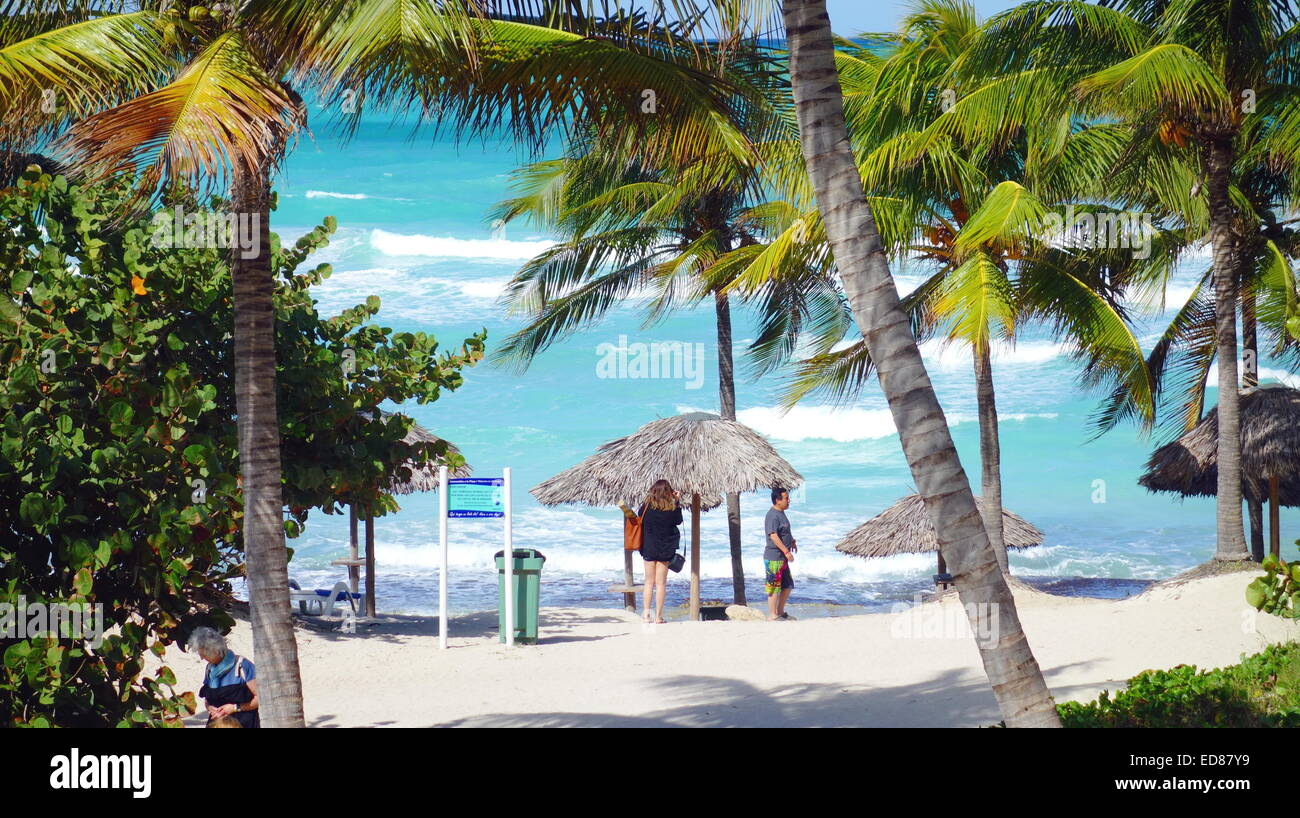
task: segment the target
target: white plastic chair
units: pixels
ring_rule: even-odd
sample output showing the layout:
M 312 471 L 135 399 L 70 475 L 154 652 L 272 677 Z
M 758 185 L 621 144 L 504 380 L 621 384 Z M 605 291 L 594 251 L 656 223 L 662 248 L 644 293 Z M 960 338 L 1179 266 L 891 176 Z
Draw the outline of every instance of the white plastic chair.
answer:
M 350 593 L 347 583 L 341 581 L 336 583 L 332 590 L 316 589 L 303 590 L 295 580 L 290 578 L 289 583 L 291 604 L 297 602 L 300 612 L 304 615 L 329 617 L 335 615 L 335 611 L 341 602 L 346 601 L 355 617 L 357 611 L 357 602 L 362 595 Z

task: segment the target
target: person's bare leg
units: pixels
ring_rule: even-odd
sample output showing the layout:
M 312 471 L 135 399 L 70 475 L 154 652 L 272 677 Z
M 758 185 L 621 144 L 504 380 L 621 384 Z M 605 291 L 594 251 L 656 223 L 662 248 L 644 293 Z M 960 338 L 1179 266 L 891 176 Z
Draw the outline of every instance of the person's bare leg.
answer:
M 651 621 L 651 613 L 652 591 L 654 587 L 656 573 L 655 569 L 656 563 L 649 561 L 644 561 L 644 573 L 643 610 L 643 621 L 647 622 Z
M 780 591 L 779 595 L 778 616 L 782 616 L 785 615 L 785 609 L 787 601 L 792 589 L 786 588 Z
M 668 563 L 657 563 L 657 589 L 658 597 L 656 605 L 656 622 L 664 623 L 663 611 L 666 595 L 666 582 L 668 570 Z
M 781 597 L 781 592 L 768 595 L 768 607 L 769 611 L 768 616 L 768 620 L 776 620 L 779 615 L 779 608 Z

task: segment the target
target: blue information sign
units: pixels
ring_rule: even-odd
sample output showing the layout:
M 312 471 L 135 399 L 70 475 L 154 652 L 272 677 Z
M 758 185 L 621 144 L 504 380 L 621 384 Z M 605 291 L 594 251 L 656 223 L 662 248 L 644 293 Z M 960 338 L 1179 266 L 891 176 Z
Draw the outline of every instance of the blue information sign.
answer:
M 458 478 L 449 480 L 448 501 L 448 518 L 483 518 L 504 516 L 504 480 L 500 478 Z

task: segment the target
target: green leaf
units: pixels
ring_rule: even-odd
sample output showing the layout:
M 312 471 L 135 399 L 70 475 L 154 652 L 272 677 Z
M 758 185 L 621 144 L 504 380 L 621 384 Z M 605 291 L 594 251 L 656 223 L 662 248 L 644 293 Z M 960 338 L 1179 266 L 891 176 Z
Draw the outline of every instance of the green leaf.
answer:
M 90 594 L 93 587 L 93 574 L 89 568 L 82 568 L 76 574 L 73 581 L 73 587 L 76 592 L 84 596 Z
M 7 297 L 0 297 L 0 318 L 2 318 L 10 323 L 17 324 L 22 320 L 23 313 L 20 307 L 14 302 Z
M 17 670 L 23 667 L 26 663 L 32 649 L 31 644 L 26 641 L 22 641 L 13 644 L 4 652 L 4 666 L 13 670 Z
M 40 526 L 48 522 L 51 512 L 49 504 L 43 495 L 34 493 L 27 493 L 19 503 L 19 517 L 34 526 Z
M 34 276 L 32 270 L 20 269 L 15 271 L 11 279 L 10 286 L 10 291 L 15 295 L 21 295 L 28 289 Z
M 1258 610 L 1262 606 L 1267 594 L 1267 590 L 1262 578 L 1257 578 L 1248 585 L 1245 591 L 1245 596 L 1247 604 Z
M 117 424 L 129 424 L 133 418 L 135 413 L 130 404 L 124 401 L 115 401 L 109 406 L 108 416 L 110 421 Z

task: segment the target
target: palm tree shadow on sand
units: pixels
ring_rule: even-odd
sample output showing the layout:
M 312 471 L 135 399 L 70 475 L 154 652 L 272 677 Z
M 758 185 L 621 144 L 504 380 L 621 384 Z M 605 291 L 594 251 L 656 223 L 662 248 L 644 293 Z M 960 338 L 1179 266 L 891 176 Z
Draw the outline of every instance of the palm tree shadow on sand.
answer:
M 639 715 L 569 712 L 481 715 L 437 723 L 433 727 L 906 727 L 994 726 L 1002 720 L 996 702 L 984 678 L 953 669 L 913 685 L 889 687 L 808 683 L 784 685 L 765 689 L 739 679 L 682 675 L 664 678 L 652 684 L 655 693 L 680 699 L 684 704 Z M 1058 702 L 1089 686 L 1061 686 L 1053 689 Z M 1049 676 L 1065 672 L 1070 666 L 1053 668 Z

